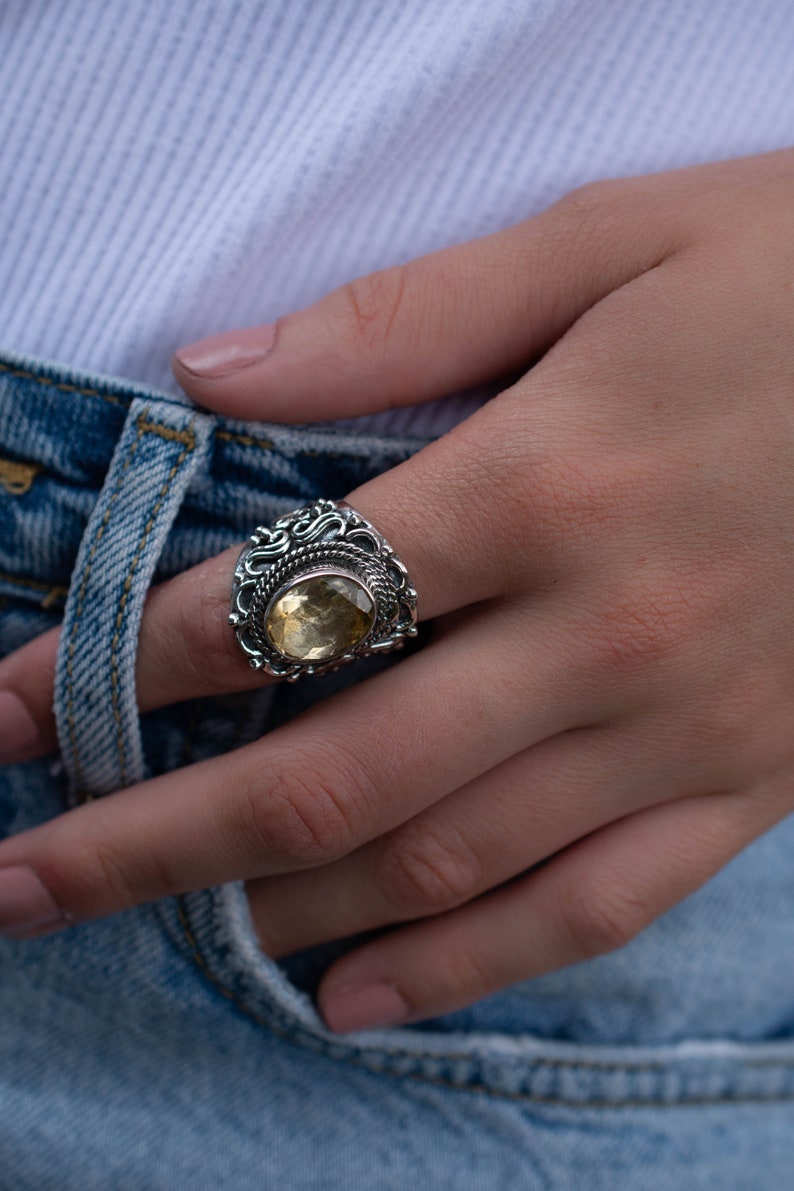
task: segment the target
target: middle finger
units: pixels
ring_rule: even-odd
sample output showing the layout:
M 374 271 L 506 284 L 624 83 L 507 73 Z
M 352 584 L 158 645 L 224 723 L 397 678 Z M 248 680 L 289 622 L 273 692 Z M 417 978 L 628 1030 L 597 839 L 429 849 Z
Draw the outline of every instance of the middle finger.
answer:
M 594 685 L 583 680 L 583 660 L 561 645 L 565 632 L 539 600 L 531 609 L 488 606 L 465 618 L 446 636 L 392 669 L 351 688 L 258 741 L 223 757 L 215 758 L 78 807 L 41 826 L 0 842 L 0 865 L 27 864 L 39 874 L 60 905 L 78 921 L 108 914 L 152 899 L 241 878 L 264 876 L 328 863 L 389 830 L 522 749 L 590 719 Z

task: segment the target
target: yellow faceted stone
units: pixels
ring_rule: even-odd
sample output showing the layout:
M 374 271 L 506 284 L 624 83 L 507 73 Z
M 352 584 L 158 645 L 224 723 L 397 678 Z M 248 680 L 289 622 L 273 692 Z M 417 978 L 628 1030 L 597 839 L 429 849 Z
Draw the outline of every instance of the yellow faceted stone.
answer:
M 348 575 L 312 575 L 293 584 L 272 604 L 266 623 L 267 634 L 274 647 L 284 656 L 299 661 L 324 661 L 342 655 L 361 641 L 371 629 L 375 616 L 375 602 L 362 585 Z

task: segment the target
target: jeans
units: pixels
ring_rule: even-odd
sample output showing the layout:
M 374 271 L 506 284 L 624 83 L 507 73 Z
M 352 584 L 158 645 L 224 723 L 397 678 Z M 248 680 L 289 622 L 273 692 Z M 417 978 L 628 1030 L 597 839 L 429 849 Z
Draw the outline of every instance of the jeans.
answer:
M 792 1185 L 794 1154 L 794 816 L 751 845 L 708 884 L 618 951 L 506 989 L 464 1010 L 410 1027 L 334 1035 L 324 1028 L 311 998 L 322 972 L 354 939 L 314 948 L 276 963 L 261 953 L 241 881 L 164 899 L 33 941 L 0 940 L 0 1190 L 5 1191 L 200 1191 L 205 1188 L 431 1189 L 779 1189 Z M 422 442 L 232 421 L 126 381 L 85 375 L 53 364 L 3 353 L 0 357 L 0 653 L 63 621 L 54 696 L 60 755 L 1 770 L 0 833 L 17 833 L 118 788 L 240 746 L 378 666 L 399 664 L 399 655 L 359 663 L 333 675 L 231 696 L 200 699 L 139 716 L 133 687 L 137 631 L 148 587 L 245 538 L 255 526 L 319 495 L 336 497 L 409 456 Z

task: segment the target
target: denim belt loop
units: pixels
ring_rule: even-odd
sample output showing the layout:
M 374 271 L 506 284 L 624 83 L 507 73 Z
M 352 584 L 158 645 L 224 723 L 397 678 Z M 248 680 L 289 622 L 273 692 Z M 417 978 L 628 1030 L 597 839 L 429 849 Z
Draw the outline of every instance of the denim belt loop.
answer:
M 66 605 L 56 667 L 54 707 L 61 753 L 68 775 L 72 806 L 145 779 L 146 774 L 135 687 L 135 664 L 142 609 L 160 553 L 192 477 L 210 449 L 214 419 L 188 406 L 145 398 L 133 399 L 99 498 L 82 539 Z

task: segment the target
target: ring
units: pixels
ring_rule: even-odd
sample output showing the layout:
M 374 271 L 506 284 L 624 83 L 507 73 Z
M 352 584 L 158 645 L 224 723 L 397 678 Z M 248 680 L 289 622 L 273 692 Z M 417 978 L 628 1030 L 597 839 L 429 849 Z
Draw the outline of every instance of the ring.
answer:
M 387 541 L 369 521 L 344 501 L 321 499 L 281 517 L 268 527 L 257 527 L 238 558 L 233 578 L 229 621 L 252 668 L 293 682 L 303 674 L 328 673 L 360 657 L 401 648 L 407 639 L 416 636 L 417 595 L 405 567 Z

